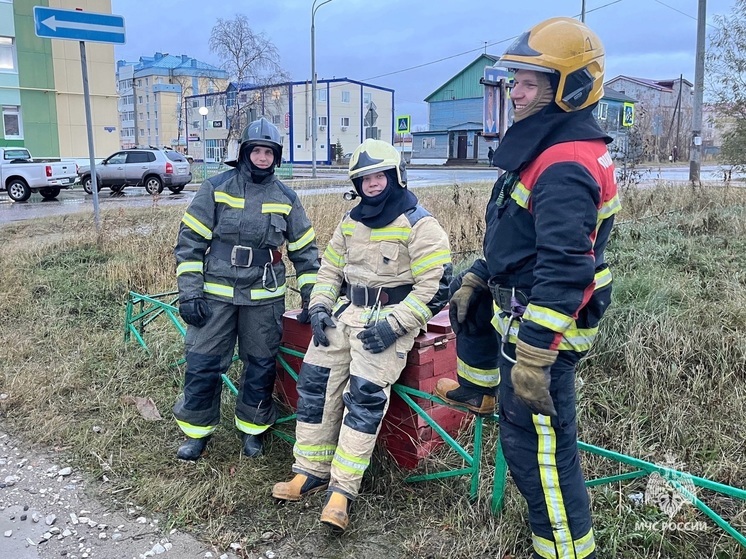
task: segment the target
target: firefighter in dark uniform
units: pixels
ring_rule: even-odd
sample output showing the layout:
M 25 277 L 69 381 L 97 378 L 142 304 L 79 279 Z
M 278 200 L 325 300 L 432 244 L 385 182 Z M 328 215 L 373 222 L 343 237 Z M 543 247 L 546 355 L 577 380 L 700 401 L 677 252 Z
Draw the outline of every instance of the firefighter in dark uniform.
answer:
M 242 134 L 237 160 L 225 161 L 236 168 L 205 180 L 183 216 L 175 249 L 180 314 L 188 326 L 185 343 L 186 365 L 184 392 L 173 408 L 177 423 L 188 438 L 176 452 L 179 459 L 198 460 L 220 419 L 221 376 L 231 364 L 236 343 L 243 365 L 235 411 L 235 425 L 243 435 L 243 453 L 252 458 L 262 453 L 262 435 L 276 419 L 277 413 L 272 397 L 275 375 L 275 361 L 281 338 L 281 320 L 285 309 L 286 273 L 279 249 L 286 243 L 288 256 L 294 266 L 304 308 L 298 319 L 308 322 L 308 304 L 319 264 L 314 230 L 297 195 L 275 177 L 274 169 L 281 164 L 282 149 L 281 137 L 277 128 L 263 117 L 247 126 Z
M 492 158 L 496 166 L 506 171 L 496 183 L 486 210 L 485 259 L 477 261 L 463 277 L 463 284 L 450 301 L 458 317 L 466 318 L 479 309 L 479 295 L 490 292 L 497 310 L 493 321 L 501 338 L 499 400 L 500 440 L 513 479 L 528 504 L 534 557 L 548 559 L 581 559 L 597 557 L 589 504 L 578 454 L 575 400 L 575 367 L 591 346 L 611 295 L 611 274 L 604 257 L 615 214 L 620 208 L 612 161 L 605 145 L 612 140 L 601 131 L 592 112 L 603 93 L 604 50 L 600 40 L 585 24 L 571 18 L 551 18 L 522 34 L 508 49 L 497 64 L 515 71 L 515 84 L 511 93 L 516 118 Z M 441 397 L 459 404 L 469 393 L 467 385 L 453 383 L 435 390 Z

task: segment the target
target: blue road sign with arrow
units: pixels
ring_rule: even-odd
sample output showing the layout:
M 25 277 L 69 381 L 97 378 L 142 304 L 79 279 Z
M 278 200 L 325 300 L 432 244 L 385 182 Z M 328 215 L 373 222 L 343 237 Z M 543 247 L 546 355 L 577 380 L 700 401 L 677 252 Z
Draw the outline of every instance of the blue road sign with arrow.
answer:
M 121 16 L 80 11 L 51 8 L 40 6 L 34 6 L 34 12 L 35 34 L 40 37 L 55 39 L 121 44 L 125 44 L 125 31 L 124 18 Z

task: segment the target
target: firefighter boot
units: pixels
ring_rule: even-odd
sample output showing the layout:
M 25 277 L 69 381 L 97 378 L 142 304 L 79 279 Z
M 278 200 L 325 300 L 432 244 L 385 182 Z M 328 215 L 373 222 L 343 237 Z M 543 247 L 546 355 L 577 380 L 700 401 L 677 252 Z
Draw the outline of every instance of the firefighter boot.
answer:
M 277 499 L 287 501 L 299 501 L 304 497 L 326 489 L 328 485 L 328 479 L 324 479 L 308 474 L 296 474 L 292 480 L 288 482 L 280 482 L 274 485 L 272 492 L 272 496 Z
M 320 522 L 339 532 L 343 532 L 347 527 L 349 523 L 349 515 L 351 504 L 351 500 L 347 498 L 344 494 L 334 491 L 329 491 L 327 497 L 326 503 L 320 517 Z
M 243 434 L 243 454 L 249 458 L 253 458 L 261 456 L 263 452 L 263 446 L 262 435 Z
M 434 393 L 450 405 L 462 406 L 477 414 L 484 415 L 489 415 L 494 413 L 495 409 L 495 399 L 494 395 L 485 394 L 473 388 L 462 386 L 457 382 L 450 379 L 441 379 L 437 382 Z
M 210 438 L 209 434 L 207 437 L 197 438 L 187 437 L 186 441 L 180 446 L 177 452 L 177 457 L 183 460 L 194 461 L 198 460 L 205 449 Z

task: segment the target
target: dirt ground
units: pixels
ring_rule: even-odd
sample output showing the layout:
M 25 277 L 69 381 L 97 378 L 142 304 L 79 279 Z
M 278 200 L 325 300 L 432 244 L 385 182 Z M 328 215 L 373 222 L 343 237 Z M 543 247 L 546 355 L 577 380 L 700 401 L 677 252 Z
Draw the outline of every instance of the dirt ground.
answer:
M 0 559 L 42 559 L 63 557 L 69 559 L 142 559 L 148 557 L 188 559 L 237 559 L 235 554 L 207 546 L 188 534 L 175 530 L 169 530 L 162 525 L 163 520 L 148 515 L 134 505 L 128 505 L 127 511 L 112 511 L 94 497 L 95 488 L 85 481 L 80 474 L 66 464 L 63 455 L 31 447 L 18 437 L 8 434 L 0 418 Z

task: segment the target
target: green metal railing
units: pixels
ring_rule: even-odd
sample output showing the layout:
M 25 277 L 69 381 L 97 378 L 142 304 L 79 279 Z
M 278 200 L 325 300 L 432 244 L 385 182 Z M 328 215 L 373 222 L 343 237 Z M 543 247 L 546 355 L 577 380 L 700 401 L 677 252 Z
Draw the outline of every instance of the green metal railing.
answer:
M 634 471 L 586 481 L 586 487 L 592 487 L 634 479 L 655 473 L 661 475 L 688 499 L 694 506 L 746 549 L 746 537 L 676 480 L 689 479 L 695 486 L 734 498 L 746 501 L 746 490 L 727 485 L 610 450 L 579 441 L 578 449 L 632 467 Z M 392 389 L 412 409 L 463 459 L 466 467 L 406 477 L 405 482 L 418 482 L 466 475 L 470 476 L 469 498 L 473 501 L 477 499 L 483 448 L 484 420 L 498 423 L 498 416 L 494 414 L 486 416 L 475 415 L 471 453 L 445 431 L 413 398 L 428 400 L 441 405 L 449 405 L 436 396 L 401 384 L 394 384 Z M 126 304 L 125 330 L 124 339 L 129 342 L 133 336 L 143 348 L 150 351 L 144 339 L 145 326 L 164 314 L 181 335 L 185 335 L 186 330 L 178 317 L 178 309 L 173 305 L 178 299 L 176 291 L 147 296 L 131 291 Z M 496 444 L 494 473 L 490 509 L 495 514 L 502 510 L 507 473 L 507 466 L 499 440 Z M 282 354 L 302 358 L 306 354 L 281 346 L 277 361 L 294 380 L 298 380 L 297 372 L 290 366 Z M 239 391 L 225 373 L 222 377 L 224 383 L 235 396 Z M 276 429 L 272 433 L 291 443 L 295 442 L 291 436 Z M 277 420 L 278 425 L 295 419 L 296 415 L 292 414 Z M 469 411 L 457 406 L 449 406 L 464 411 Z

